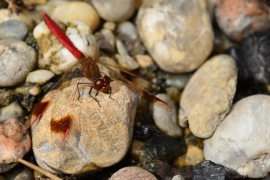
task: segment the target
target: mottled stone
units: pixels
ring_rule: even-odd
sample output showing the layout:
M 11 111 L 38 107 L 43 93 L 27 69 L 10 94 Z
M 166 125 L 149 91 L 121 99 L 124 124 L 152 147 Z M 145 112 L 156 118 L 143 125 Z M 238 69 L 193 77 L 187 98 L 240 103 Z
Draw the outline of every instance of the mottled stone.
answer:
M 269 30 L 270 28 L 269 12 L 269 8 L 267 4 L 263 1 L 259 0 L 252 0 L 248 1 L 244 0 L 217 0 L 215 6 L 216 6 L 215 10 L 215 14 L 216 18 L 218 24 L 225 34 L 235 41 L 240 43 L 244 37 L 246 37 L 252 33 L 258 31 L 262 31 Z
M 14 91 L 10 89 L 0 89 L 0 107 L 5 106 L 11 103 L 12 100 L 14 96 Z
M 39 48 L 39 58 L 38 63 L 40 68 L 45 68 L 51 70 L 55 74 L 59 75 L 68 70 L 70 66 L 77 62 L 76 58 L 61 44 L 51 32 L 48 28 L 44 22 L 42 22 L 36 26 L 33 32 L 33 34 L 37 41 Z M 75 46 L 86 55 L 94 58 L 95 59 L 98 55 L 98 48 L 95 41 L 94 37 L 91 33 L 90 27 L 85 24 L 86 23 L 76 21 L 72 21 L 67 24 L 65 28 L 66 33 Z
M 178 122 L 178 120 L 176 112 L 176 108 L 174 103 L 171 98 L 167 96 L 169 95 L 163 94 L 158 94 L 155 96 L 159 98 L 162 100 L 167 103 L 170 108 L 170 111 L 167 111 L 160 108 L 156 106 L 153 107 L 153 115 L 154 121 L 156 125 L 160 130 L 173 137 L 180 137 L 182 134 L 182 130 L 179 125 Z
M 28 31 L 27 27 L 24 22 L 17 20 L 9 20 L 0 24 L 0 39 L 6 39 L 10 38 L 14 39 L 23 40 L 25 37 Z
M 233 107 L 231 111 L 216 130 L 212 137 L 204 141 L 204 153 L 205 159 L 218 163 L 231 169 L 237 171 L 240 175 L 247 176 L 251 178 L 260 178 L 266 176 L 270 170 L 270 155 L 269 142 L 270 128 L 269 130 L 270 123 L 269 118 L 270 114 L 270 96 L 266 95 L 253 95 L 238 101 Z
M 77 1 L 72 1 L 60 5 L 55 8 L 51 16 L 52 18 L 53 19 L 58 20 L 64 23 L 67 23 L 71 21 L 78 21 L 82 22 L 86 24 L 91 27 L 92 32 L 96 31 L 97 27 L 98 28 L 100 21 L 99 17 L 96 11 L 95 10 L 89 3 Z
M 126 167 L 119 170 L 112 175 L 109 180 L 132 180 L 157 180 L 157 178 L 149 172 L 141 168 L 137 167 Z
M 36 53 L 34 49 L 22 41 L 17 40 L 13 39 L 5 39 L 0 41 L 0 87 L 8 87 L 17 85 L 23 82 L 25 79 L 28 73 L 34 69 L 36 65 Z
M 49 81 L 53 76 L 54 78 L 54 74 L 50 71 L 48 70 L 44 70 L 40 69 L 39 70 L 33 71 L 28 74 L 26 78 L 26 82 L 32 83 L 36 83 L 42 85 Z
M 103 0 L 92 0 L 92 2 L 99 15 L 104 19 L 108 21 L 118 22 L 123 21 L 128 19 L 133 15 L 135 8 L 134 0 L 109 0 L 111 1 Z
M 25 113 L 23 109 L 22 109 L 18 103 L 14 102 L 10 104 L 1 108 L 0 111 L 0 121 L 2 121 L 6 120 L 10 118 L 16 118 L 20 120 L 22 123 L 25 119 L 24 118 Z
M 236 90 L 237 76 L 237 68 L 234 59 L 227 55 L 218 55 L 213 57 L 200 67 L 194 74 L 189 81 L 185 88 L 181 97 L 180 104 L 179 121 L 181 126 L 186 126 L 188 120 L 189 127 L 192 133 L 196 136 L 204 138 L 207 138 L 211 136 L 230 110 L 233 98 Z
M 35 106 L 31 118 L 32 122 L 38 115 L 42 114 L 41 119 L 32 125 L 32 133 L 33 149 L 38 165 L 49 171 L 54 172 L 59 171 L 70 174 L 74 174 L 78 172 L 82 172 L 110 166 L 120 161 L 125 155 L 129 148 L 131 142 L 133 131 L 133 125 L 136 111 L 137 101 L 137 96 L 127 87 L 120 82 L 116 80 L 111 83 L 112 91 L 111 99 L 108 94 L 100 93 L 96 97 L 96 102 L 89 94 L 89 86 L 79 86 L 80 98 L 79 97 L 77 85 L 78 82 L 90 82 L 85 78 L 74 79 L 68 83 L 68 88 L 64 86 L 56 90 L 50 92 Z M 62 140 L 67 129 L 70 129 L 66 138 Z M 95 90 L 91 93 L 94 97 Z M 49 104 L 46 103 L 50 100 Z
M 177 73 L 189 72 L 194 70 L 200 66 L 206 59 L 212 50 L 214 37 L 209 16 L 206 10 L 206 3 L 202 0 L 195 1 L 183 0 L 172 0 L 168 1 L 158 0 L 153 0 L 151 1 L 145 1 L 143 5 L 140 8 L 136 21 L 138 32 L 142 40 L 148 51 L 159 66 L 162 69 L 168 72 Z

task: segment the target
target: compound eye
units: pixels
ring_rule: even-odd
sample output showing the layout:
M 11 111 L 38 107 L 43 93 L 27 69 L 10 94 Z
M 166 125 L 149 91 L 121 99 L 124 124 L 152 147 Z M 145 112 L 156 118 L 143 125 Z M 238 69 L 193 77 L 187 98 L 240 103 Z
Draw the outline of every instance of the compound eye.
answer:
M 94 86 L 95 91 L 96 90 L 100 90 L 104 85 L 104 80 L 103 79 L 99 79 L 95 81 Z
M 111 79 L 107 76 L 105 75 L 103 78 L 104 84 L 109 85 L 111 81 Z

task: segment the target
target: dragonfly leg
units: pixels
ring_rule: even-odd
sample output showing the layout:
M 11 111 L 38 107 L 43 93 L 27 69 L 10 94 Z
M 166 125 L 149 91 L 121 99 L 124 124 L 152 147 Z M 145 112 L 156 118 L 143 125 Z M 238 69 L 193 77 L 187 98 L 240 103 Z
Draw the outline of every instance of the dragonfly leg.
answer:
M 89 92 L 89 95 L 97 102 L 100 107 L 101 107 L 100 103 L 99 102 L 96 98 L 96 96 L 97 96 L 99 91 L 96 92 L 95 97 L 91 95 L 91 94 L 93 87 L 92 85 Z
M 93 83 L 77 83 L 77 88 L 79 96 L 78 95 L 78 100 L 79 100 L 81 95 L 80 94 L 79 84 L 80 85 L 86 85 L 87 84 L 88 85 Z M 93 87 L 92 85 L 91 88 Z M 84 89 L 84 86 L 83 87 Z
M 112 88 L 110 88 L 109 91 L 109 98 L 113 100 L 114 100 L 111 96 L 112 92 Z

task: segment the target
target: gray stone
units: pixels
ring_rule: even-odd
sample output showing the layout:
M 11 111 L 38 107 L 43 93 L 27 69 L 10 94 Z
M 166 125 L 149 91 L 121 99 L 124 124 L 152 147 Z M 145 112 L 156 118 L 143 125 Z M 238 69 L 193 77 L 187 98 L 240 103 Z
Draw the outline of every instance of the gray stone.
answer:
M 17 20 L 8 20 L 10 21 L 6 21 L 0 24 L 0 39 L 9 39 L 7 38 L 22 40 L 24 39 L 28 31 L 26 24 L 24 22 Z
M 180 105 L 179 120 L 181 126 L 186 126 L 188 120 L 188 122 L 190 129 L 194 135 L 199 137 L 206 138 L 210 137 L 227 114 L 230 111 L 233 98 L 236 90 L 237 76 L 237 68 L 234 59 L 227 55 L 217 55 L 210 59 L 197 70 L 191 78 L 186 86 L 184 90 L 180 101 Z
M 160 0 L 152 0 L 150 1 L 144 1 L 143 5 L 140 7 L 136 21 L 138 32 L 142 40 L 148 51 L 161 69 L 168 72 L 177 73 L 189 72 L 194 70 L 200 66 L 204 62 L 211 52 L 212 50 L 214 38 L 211 23 L 204 0 L 193 1 L 187 0 L 170 0 L 166 1 Z
M 25 79 L 28 73 L 34 69 L 36 65 L 36 53 L 34 49 L 23 42 L 18 40 L 12 39 L 5 39 L 0 41 L 0 87 L 8 87 L 17 85 L 23 82 Z
M 269 150 L 270 143 L 269 139 L 270 131 L 270 123 L 269 119 L 270 115 L 270 96 L 266 95 L 253 95 L 241 100 L 234 105 L 231 111 L 216 130 L 212 137 L 204 141 L 204 153 L 205 159 L 209 160 L 227 167 L 236 171 L 241 175 L 250 177 L 251 178 L 261 178 L 266 176 L 270 170 L 270 148 Z
M 109 0 L 111 1 L 105 0 L 92 0 L 92 2 L 99 15 L 104 19 L 108 21 L 118 22 L 126 20 L 130 18 L 133 14 L 135 9 L 135 5 L 134 0 Z

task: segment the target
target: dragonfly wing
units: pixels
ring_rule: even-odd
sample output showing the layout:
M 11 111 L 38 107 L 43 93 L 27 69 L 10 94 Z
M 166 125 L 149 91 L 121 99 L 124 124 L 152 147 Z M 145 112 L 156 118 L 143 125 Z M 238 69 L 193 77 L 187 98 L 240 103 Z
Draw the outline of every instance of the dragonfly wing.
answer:
M 149 92 L 139 87 L 135 84 L 131 82 L 124 77 L 116 71 L 112 68 L 117 68 L 115 66 L 111 67 L 113 66 L 109 65 L 103 61 L 101 60 L 96 62 L 104 66 L 114 73 L 117 77 L 118 78 L 122 81 L 129 86 L 129 88 L 133 90 L 134 92 L 138 94 L 142 97 L 148 101 L 161 108 L 167 111 L 170 111 L 170 107 L 162 100 L 153 95 Z M 140 78 L 140 76 L 134 75 L 134 74 L 129 72 L 128 74 L 130 74 Z

